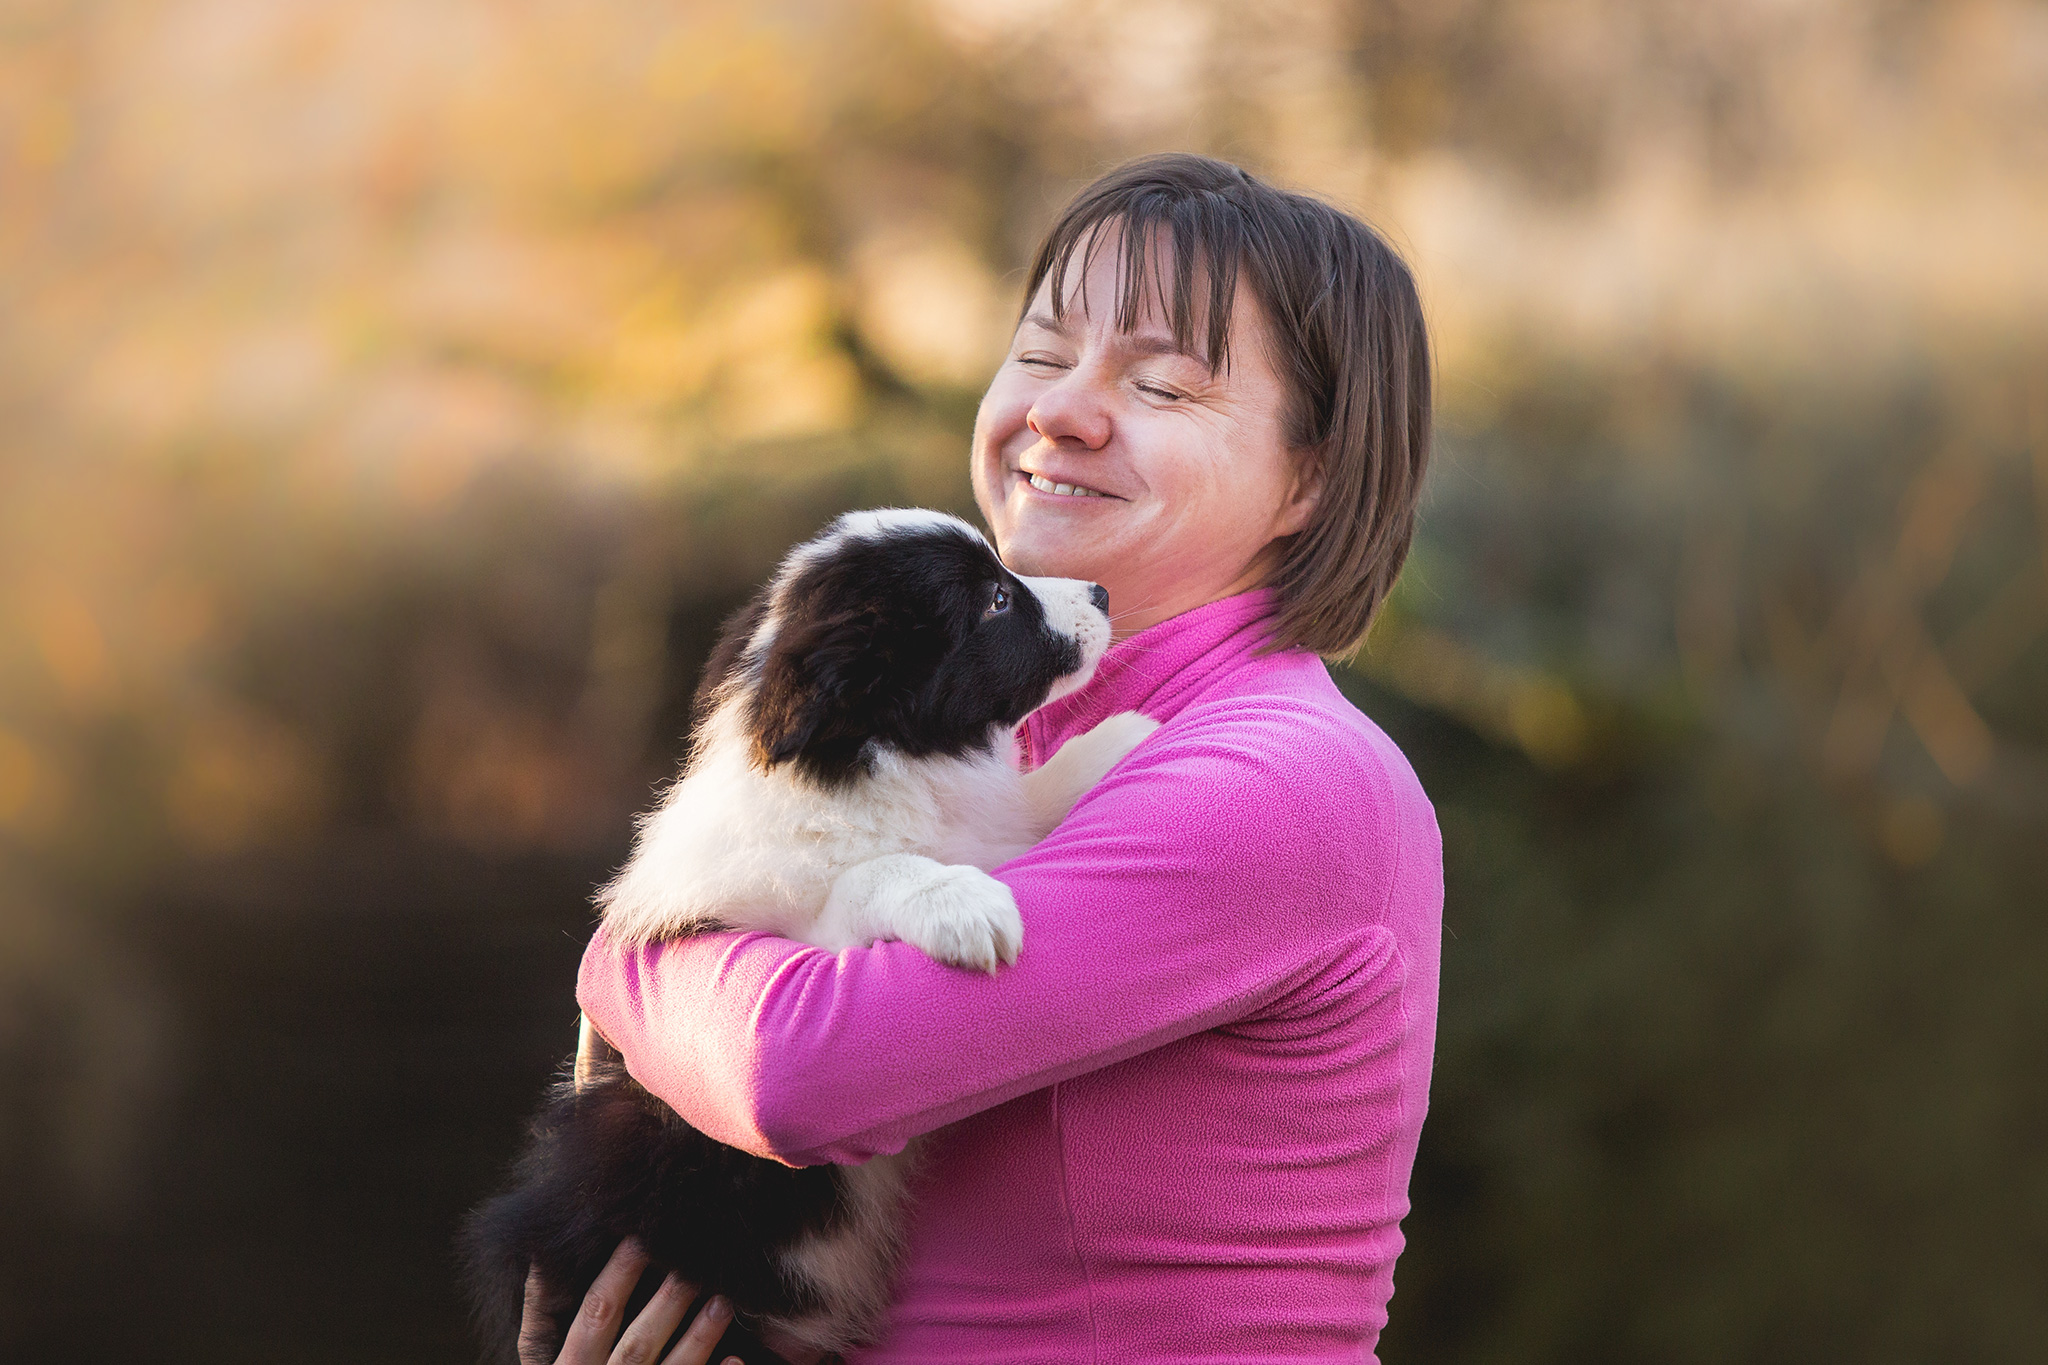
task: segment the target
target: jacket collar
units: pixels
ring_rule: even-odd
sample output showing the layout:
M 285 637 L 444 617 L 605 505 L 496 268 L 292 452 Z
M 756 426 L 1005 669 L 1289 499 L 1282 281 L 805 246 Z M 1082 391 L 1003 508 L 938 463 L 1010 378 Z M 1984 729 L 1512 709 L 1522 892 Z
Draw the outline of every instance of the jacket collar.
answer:
M 1111 646 L 1088 685 L 1028 715 L 1019 731 L 1025 766 L 1034 767 L 1070 739 L 1116 713 L 1136 710 L 1164 724 L 1199 697 L 1212 680 L 1252 659 L 1269 638 L 1269 620 L 1274 613 L 1277 595 L 1267 587 L 1217 600 L 1170 618 Z

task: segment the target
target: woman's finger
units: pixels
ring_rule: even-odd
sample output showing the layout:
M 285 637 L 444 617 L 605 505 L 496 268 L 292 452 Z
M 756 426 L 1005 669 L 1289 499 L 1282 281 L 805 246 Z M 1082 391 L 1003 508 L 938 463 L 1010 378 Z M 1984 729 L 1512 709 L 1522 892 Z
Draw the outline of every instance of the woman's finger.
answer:
M 625 1307 L 649 1257 L 635 1240 L 622 1241 L 589 1289 L 566 1336 L 556 1365 L 600 1365 L 607 1360 L 619 1331 Z
M 552 1323 L 545 1307 L 545 1289 L 538 1267 L 530 1268 L 525 1284 L 524 1303 L 516 1351 L 522 1365 L 555 1365 L 549 1358 L 552 1345 Z
M 690 1304 L 696 1296 L 696 1288 L 673 1274 L 668 1274 L 653 1296 L 628 1326 L 610 1355 L 610 1365 L 653 1365 L 665 1343 L 681 1323 Z
M 721 1294 L 711 1298 L 700 1311 L 674 1349 L 662 1360 L 662 1365 L 707 1365 L 713 1351 L 733 1317 L 730 1301 Z

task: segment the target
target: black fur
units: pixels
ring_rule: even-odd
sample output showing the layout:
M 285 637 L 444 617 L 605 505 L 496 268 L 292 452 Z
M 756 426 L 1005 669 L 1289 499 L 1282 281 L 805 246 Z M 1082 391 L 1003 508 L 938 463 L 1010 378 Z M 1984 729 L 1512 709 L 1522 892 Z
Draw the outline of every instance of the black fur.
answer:
M 1055 682 L 1080 666 L 1078 647 L 1048 628 L 1042 607 L 978 537 L 943 527 L 915 527 L 847 543 L 805 565 L 774 590 L 775 633 L 761 658 L 750 711 L 759 758 L 767 767 L 790 761 L 802 775 L 830 786 L 866 773 L 875 746 L 886 746 L 910 756 L 962 755 L 988 747 L 994 725 L 1013 726 L 1042 702 Z M 998 588 L 1006 595 L 1007 609 L 990 612 Z
M 691 717 L 693 729 L 700 729 L 715 708 L 726 684 L 737 672 L 742 652 L 750 641 L 767 613 L 774 591 L 772 582 L 755 593 L 748 603 L 727 617 L 721 626 L 719 636 L 707 661 L 692 703 Z
M 774 1257 L 808 1229 L 833 1226 L 840 1210 L 835 1167 L 793 1168 L 725 1146 L 696 1131 L 617 1068 L 579 1092 L 569 1083 L 558 1085 L 532 1126 L 533 1140 L 516 1165 L 513 1189 L 482 1206 L 468 1221 L 461 1238 L 474 1311 L 489 1359 L 514 1363 L 527 1271 L 536 1266 L 551 1294 L 546 1308 L 554 1326 L 551 1359 L 589 1287 L 623 1238 L 637 1237 L 650 1254 L 649 1289 L 669 1269 L 701 1287 L 703 1294 L 726 1293 L 750 1315 L 798 1313 L 806 1307 L 780 1273 Z M 735 1328 L 712 1358 L 738 1354 L 751 1365 L 778 1360 L 741 1328 Z
M 696 699 L 698 729 L 734 689 L 743 689 L 758 762 L 769 769 L 786 762 L 806 778 L 835 788 L 859 779 L 881 746 L 912 756 L 963 755 L 988 748 L 993 727 L 1015 725 L 1081 664 L 1078 645 L 1048 625 L 1042 606 L 980 539 L 958 528 L 915 523 L 868 536 L 841 536 L 792 558 L 780 577 L 727 622 Z M 737 1304 L 741 1324 L 761 1315 L 791 1316 L 810 1307 L 778 1268 L 780 1254 L 808 1231 L 832 1229 L 845 1215 L 837 1167 L 793 1168 L 725 1147 L 691 1128 L 614 1064 L 583 1090 L 558 1085 L 538 1118 L 509 1190 L 475 1211 L 461 1236 L 473 1306 L 493 1359 L 514 1363 L 526 1272 L 540 1269 L 558 1344 L 589 1286 L 622 1237 L 641 1239 L 656 1271 L 670 1269 Z M 737 1353 L 750 1362 L 775 1360 L 736 1325 L 713 1359 Z

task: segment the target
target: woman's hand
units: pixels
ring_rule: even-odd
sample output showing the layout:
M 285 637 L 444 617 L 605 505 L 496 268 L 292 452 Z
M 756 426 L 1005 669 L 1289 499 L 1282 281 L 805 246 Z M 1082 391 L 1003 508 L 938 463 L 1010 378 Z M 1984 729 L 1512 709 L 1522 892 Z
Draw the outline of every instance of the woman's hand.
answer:
M 545 1353 L 548 1328 L 539 1273 L 529 1273 L 519 1343 L 521 1365 L 657 1365 L 657 1354 L 681 1322 L 698 1289 L 670 1274 L 640 1313 L 620 1334 L 622 1312 L 649 1259 L 635 1241 L 622 1242 L 589 1289 L 557 1355 L 551 1362 Z M 708 1365 L 711 1354 L 732 1317 L 731 1304 L 722 1296 L 716 1296 L 700 1311 L 673 1351 L 658 1360 L 658 1365 Z M 737 1357 L 729 1357 L 722 1365 L 742 1365 Z

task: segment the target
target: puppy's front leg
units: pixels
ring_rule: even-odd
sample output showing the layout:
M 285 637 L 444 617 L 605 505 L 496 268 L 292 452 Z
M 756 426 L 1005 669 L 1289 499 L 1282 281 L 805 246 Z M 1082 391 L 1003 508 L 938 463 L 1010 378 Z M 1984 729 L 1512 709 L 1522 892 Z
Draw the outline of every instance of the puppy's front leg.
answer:
M 998 966 L 1016 962 L 1024 928 L 1009 889 L 977 868 L 944 864 L 919 855 L 893 854 L 875 858 L 848 869 L 835 882 L 809 941 L 836 949 L 892 939 L 910 943 L 942 963 L 994 972 Z
M 1022 778 L 1036 826 L 1036 838 L 1043 838 L 1064 819 L 1071 807 L 1121 759 L 1158 728 L 1160 723 L 1137 712 L 1124 712 L 1110 716 L 1086 732 L 1068 741 L 1049 760 Z

